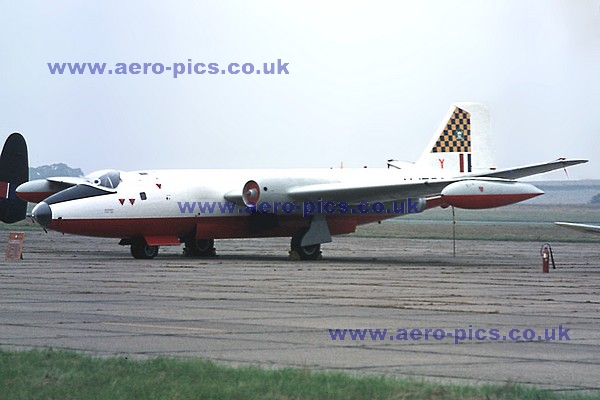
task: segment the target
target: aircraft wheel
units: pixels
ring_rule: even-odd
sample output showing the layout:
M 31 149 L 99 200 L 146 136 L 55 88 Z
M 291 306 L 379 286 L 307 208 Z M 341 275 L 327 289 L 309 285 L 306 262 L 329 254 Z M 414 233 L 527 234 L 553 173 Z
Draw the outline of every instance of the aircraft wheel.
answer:
M 215 256 L 216 252 L 214 246 L 214 239 L 188 239 L 185 244 L 184 254 L 188 256 L 197 257 L 206 257 Z
M 131 253 L 134 258 L 139 259 L 152 259 L 158 254 L 159 246 L 150 246 L 144 243 L 135 243 L 131 245 Z
M 304 230 L 292 237 L 291 244 L 291 250 L 297 253 L 301 260 L 316 260 L 321 256 L 320 245 L 321 244 L 317 244 L 308 246 L 301 246 L 300 244 L 307 230 Z

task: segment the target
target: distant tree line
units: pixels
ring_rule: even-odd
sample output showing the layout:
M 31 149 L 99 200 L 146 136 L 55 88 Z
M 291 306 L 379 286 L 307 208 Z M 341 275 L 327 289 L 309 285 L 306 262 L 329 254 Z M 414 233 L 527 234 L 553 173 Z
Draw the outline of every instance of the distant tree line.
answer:
M 29 180 L 44 179 L 50 177 L 79 177 L 84 175 L 83 171 L 79 168 L 72 168 L 62 162 L 57 164 L 48 165 L 44 165 L 37 167 L 29 167 Z

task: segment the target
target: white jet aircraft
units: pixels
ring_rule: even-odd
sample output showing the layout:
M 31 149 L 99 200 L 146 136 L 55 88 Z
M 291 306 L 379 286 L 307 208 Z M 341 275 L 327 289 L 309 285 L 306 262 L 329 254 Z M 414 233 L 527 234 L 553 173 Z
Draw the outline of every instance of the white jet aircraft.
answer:
M 388 162 L 387 168 L 335 169 L 303 169 L 223 170 L 219 169 L 122 171 L 106 170 L 93 173 L 83 178 L 51 178 L 23 183 L 17 189 L 17 194 L 22 200 L 38 203 L 32 211 L 32 218 L 45 228 L 65 233 L 90 236 L 119 238 L 121 245 L 130 245 L 134 258 L 154 258 L 160 246 L 185 244 L 185 254 L 192 256 L 210 256 L 215 254 L 214 240 L 232 238 L 291 237 L 291 254 L 303 260 L 319 259 L 321 244 L 330 242 L 332 236 L 354 232 L 357 226 L 439 206 L 475 209 L 492 208 L 519 202 L 544 193 L 538 188 L 515 179 L 587 162 L 581 159 L 564 159 L 516 168 L 496 169 L 491 160 L 489 117 L 486 107 L 475 103 L 456 103 L 451 106 L 445 118 L 416 163 Z

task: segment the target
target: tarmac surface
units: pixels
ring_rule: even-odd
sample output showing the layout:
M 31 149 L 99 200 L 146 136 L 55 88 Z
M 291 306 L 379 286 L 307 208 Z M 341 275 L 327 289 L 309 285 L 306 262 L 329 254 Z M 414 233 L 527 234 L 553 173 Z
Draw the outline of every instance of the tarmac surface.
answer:
M 24 260 L 0 263 L 0 349 L 17 349 L 51 347 L 80 351 L 96 355 L 202 357 L 234 365 L 253 364 L 271 368 L 290 366 L 314 369 L 341 370 L 359 374 L 376 373 L 422 378 L 447 383 L 523 383 L 561 391 L 600 390 L 600 245 L 592 243 L 557 243 L 554 247 L 557 269 L 545 274 L 541 273 L 540 242 L 457 241 L 457 258 L 452 257 L 452 241 L 445 240 L 381 239 L 337 236 L 333 243 L 322 246 L 324 259 L 315 263 L 288 261 L 289 239 L 233 240 L 217 242 L 218 258 L 192 259 L 181 256 L 182 248 L 164 248 L 155 260 L 132 260 L 127 247 L 118 246 L 115 240 L 86 238 L 34 231 L 25 233 Z M 472 330 L 474 339 L 458 341 L 456 337 L 437 338 L 397 340 L 397 329 L 441 329 L 450 333 Z M 512 328 L 535 330 L 536 340 L 477 340 L 474 336 L 476 329 L 498 329 L 500 336 L 507 336 Z M 382 340 L 373 340 L 367 332 L 366 340 L 332 340 L 329 329 L 389 329 Z M 545 330 L 555 328 L 555 340 L 544 340 Z M 568 334 L 559 340 L 559 324 Z

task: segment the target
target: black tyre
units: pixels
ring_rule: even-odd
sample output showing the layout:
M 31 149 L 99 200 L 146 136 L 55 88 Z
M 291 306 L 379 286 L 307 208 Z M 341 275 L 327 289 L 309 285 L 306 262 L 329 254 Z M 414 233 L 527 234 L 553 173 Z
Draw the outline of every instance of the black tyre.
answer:
M 316 260 L 320 257 L 321 253 L 320 248 L 320 244 L 318 244 L 307 246 L 301 246 L 300 244 L 307 230 L 303 230 L 291 238 L 291 250 L 297 253 L 301 260 Z
M 197 239 L 189 239 L 185 241 L 185 245 L 184 254 L 188 256 L 195 257 L 208 257 L 215 256 L 216 252 L 214 246 L 214 239 Z
M 135 243 L 131 245 L 131 253 L 134 258 L 139 259 L 153 259 L 158 254 L 159 248 L 158 246 L 150 246 L 145 243 Z

